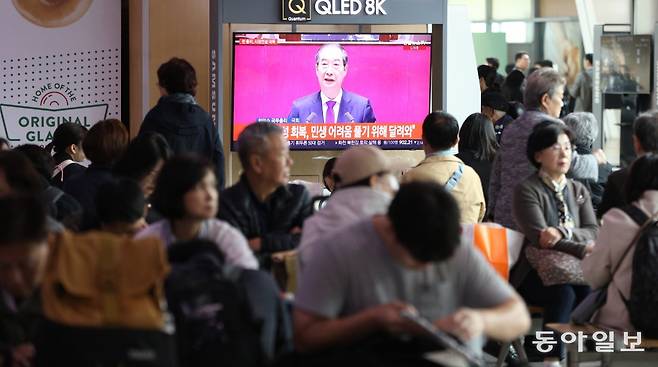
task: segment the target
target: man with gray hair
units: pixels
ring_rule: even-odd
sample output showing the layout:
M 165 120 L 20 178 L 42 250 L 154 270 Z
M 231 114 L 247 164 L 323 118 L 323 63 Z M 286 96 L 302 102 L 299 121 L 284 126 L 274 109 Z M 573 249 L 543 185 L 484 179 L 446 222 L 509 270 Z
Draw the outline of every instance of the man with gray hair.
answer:
M 526 112 L 513 122 L 507 126 L 501 140 L 501 145 L 495 157 L 490 180 L 488 210 L 487 217 L 508 228 L 516 230 L 517 226 L 512 216 L 512 196 L 517 184 L 532 173 L 534 169 L 528 161 L 526 157 L 525 151 L 528 138 L 534 126 L 543 121 L 549 121 L 562 122 L 558 119 L 563 104 L 562 100 L 566 81 L 555 69 L 544 67 L 534 72 L 528 77 L 524 97 Z M 584 155 L 573 154 L 570 170 L 570 175 L 575 178 L 598 179 L 598 165 L 606 161 L 604 154 L 599 149 L 592 154 Z
M 375 122 L 376 118 L 369 100 L 363 96 L 347 91 L 342 88 L 343 81 L 347 74 L 348 68 L 348 54 L 340 44 L 330 43 L 320 47 L 315 58 L 315 70 L 320 89 L 320 91 L 300 98 L 294 101 L 287 122 L 318 123 Z
M 218 218 L 226 221 L 241 231 L 248 240 L 250 248 L 254 251 L 262 267 L 266 268 L 270 267 L 270 255 L 275 252 L 286 251 L 296 248 L 300 240 L 302 224 L 306 218 L 312 214 L 312 207 L 309 194 L 303 186 L 289 183 L 290 168 L 293 162 L 289 154 L 288 142 L 279 126 L 271 123 L 253 123 L 245 128 L 237 139 L 238 153 L 243 169 L 239 182 L 223 191 L 220 195 Z

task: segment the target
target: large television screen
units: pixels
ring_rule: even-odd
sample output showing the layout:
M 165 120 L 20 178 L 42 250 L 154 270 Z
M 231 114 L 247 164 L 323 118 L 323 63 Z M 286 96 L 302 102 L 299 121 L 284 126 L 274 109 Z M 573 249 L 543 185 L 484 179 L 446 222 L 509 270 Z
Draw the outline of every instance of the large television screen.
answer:
M 601 89 L 603 93 L 626 93 L 649 94 L 651 90 L 651 54 L 652 42 L 651 35 L 603 35 L 601 38 Z
M 256 122 L 271 122 L 280 124 L 289 141 L 291 149 L 308 150 L 343 149 L 351 145 L 371 144 L 386 149 L 417 149 L 421 144 L 421 125 L 430 108 L 431 34 L 330 34 L 308 33 L 234 33 L 232 144 L 247 125 Z

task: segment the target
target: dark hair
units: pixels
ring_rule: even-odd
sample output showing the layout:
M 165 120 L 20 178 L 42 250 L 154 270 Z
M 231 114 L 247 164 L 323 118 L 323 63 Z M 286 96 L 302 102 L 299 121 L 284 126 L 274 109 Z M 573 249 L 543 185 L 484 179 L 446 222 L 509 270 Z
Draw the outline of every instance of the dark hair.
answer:
M 42 201 L 36 195 L 11 195 L 0 197 L 0 246 L 11 245 L 26 245 L 47 239 L 46 210 Z
M 422 134 L 424 139 L 430 146 L 433 150 L 446 150 L 451 148 L 455 143 L 458 137 L 459 125 L 456 119 L 451 115 L 445 112 L 439 111 L 429 113 L 424 120 L 422 127 Z
M 497 75 L 495 70 L 493 67 L 486 65 L 481 65 L 477 67 L 478 77 L 484 79 L 485 85 L 489 88 L 494 88 L 499 89 L 500 87 L 496 82 Z
M 106 224 L 122 222 L 125 223 L 131 223 L 143 217 L 145 213 L 146 200 L 140 186 L 133 179 L 121 178 L 116 180 L 111 180 L 101 185 L 96 196 L 96 204 L 98 216 L 101 223 Z
M 651 111 L 653 112 L 644 113 L 637 117 L 633 125 L 633 135 L 637 138 L 640 145 L 644 152 L 651 152 L 658 153 L 658 111 Z
M 658 154 L 654 153 L 647 153 L 636 159 L 631 165 L 628 178 L 625 182 L 625 200 L 630 203 L 639 200 L 645 191 L 650 190 L 658 190 Z
M 16 191 L 28 194 L 33 194 L 37 195 L 41 192 L 42 188 L 41 180 L 39 174 L 30 161 L 22 152 L 13 150 L 7 151 L 0 151 L 0 170 L 4 172 L 5 178 L 12 191 Z
M 515 62 L 522 58 L 524 55 L 528 55 L 528 56 L 530 55 L 526 52 L 524 51 L 520 51 L 522 52 L 519 52 L 515 54 L 515 59 L 514 57 Z
M 506 113 L 514 119 L 516 119 L 520 116 L 526 111 L 522 102 L 514 101 L 510 101 L 509 103 L 508 101 L 509 107 Z
M 407 249 L 416 260 L 423 262 L 433 262 L 445 260 L 451 256 L 460 244 L 461 237 L 460 214 L 459 206 L 453 196 L 440 185 L 433 182 L 412 182 L 401 185 L 400 189 L 390 204 L 388 215 L 396 235 L 401 244 Z
M 322 181 L 326 188 L 327 185 L 325 179 L 332 176 L 332 171 L 335 165 L 337 158 L 333 157 L 326 161 L 326 162 L 323 168 L 322 177 Z
M 183 196 L 197 185 L 209 172 L 214 174 L 214 169 L 207 160 L 196 155 L 185 155 L 175 156 L 168 160 L 163 166 L 157 179 L 156 187 L 151 197 L 153 206 L 167 219 L 178 219 L 185 216 L 185 209 L 183 200 Z
M 459 132 L 459 141 L 458 145 L 459 151 L 466 150 L 470 150 L 475 152 L 475 157 L 480 160 L 493 161 L 494 157 L 499 146 L 496 139 L 492 121 L 486 115 L 479 113 L 473 113 L 466 118 Z
M 250 166 L 249 159 L 252 154 L 262 154 L 267 151 L 269 143 L 268 136 L 272 134 L 282 134 L 283 132 L 282 128 L 275 124 L 267 122 L 257 122 L 249 125 L 240 133 L 237 142 L 238 155 L 243 168 L 245 170 Z
M 60 125 L 56 128 L 53 134 L 52 140 L 45 148 L 48 152 L 52 151 L 56 154 L 65 152 L 66 148 L 73 144 L 77 145 L 81 145 L 88 131 L 86 128 L 79 124 L 68 122 Z
M 565 125 L 559 121 L 545 120 L 535 126 L 528 139 L 526 152 L 528 160 L 537 168 L 540 168 L 540 164 L 535 160 L 535 154 L 557 143 L 559 135 L 566 134 L 570 141 L 573 142 L 574 138 L 573 132 Z
M 47 180 L 50 181 L 54 168 L 54 161 L 51 155 L 44 148 L 37 145 L 31 144 L 24 144 L 13 149 L 22 153 L 31 161 L 32 165 L 39 174 Z
M 510 102 L 514 101 L 522 103 L 524 102 L 523 92 L 521 88 L 522 87 L 525 76 L 523 73 L 518 70 L 512 70 L 507 76 L 504 81 L 502 88 L 502 93 L 509 103 Z
M 174 57 L 160 66 L 157 71 L 158 81 L 159 85 L 165 89 L 168 94 L 181 93 L 185 93 L 194 96 L 196 93 L 197 81 L 195 69 L 189 62 L 184 59 Z
M 585 55 L 585 59 L 591 64 L 593 64 L 593 55 L 592 53 L 588 53 Z
M 94 164 L 111 166 L 121 157 L 125 150 L 129 140 L 128 132 L 122 122 L 116 119 L 110 119 L 106 120 L 102 120 L 92 126 L 83 141 L 83 149 L 87 158 Z
M 116 176 L 126 177 L 136 181 L 140 181 L 150 174 L 160 160 L 166 161 L 172 155 L 169 145 L 164 137 L 158 133 L 152 132 L 147 132 L 139 135 L 129 143 L 124 153 L 114 166 L 113 171 Z
M 542 67 L 548 67 L 552 68 L 554 67 L 554 63 L 550 60 L 541 60 L 536 62 L 536 65 L 538 65 Z
M 487 57 L 486 60 L 487 64 L 488 64 L 496 70 L 498 70 L 500 64 L 498 58 L 492 57 Z
M 167 250 L 167 256 L 170 263 L 175 264 L 184 263 L 193 258 L 202 254 L 214 257 L 221 263 L 223 263 L 225 258 L 224 255 L 215 242 L 204 239 L 193 239 L 186 241 L 179 241 L 170 245 Z

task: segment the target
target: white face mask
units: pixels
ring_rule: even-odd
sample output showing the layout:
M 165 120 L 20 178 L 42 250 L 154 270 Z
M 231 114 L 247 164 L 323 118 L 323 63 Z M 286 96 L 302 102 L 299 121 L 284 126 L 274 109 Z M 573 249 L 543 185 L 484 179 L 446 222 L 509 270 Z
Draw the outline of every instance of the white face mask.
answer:
M 392 198 L 399 189 L 399 183 L 395 176 L 387 173 L 379 176 L 372 187 L 373 189 L 383 193 L 391 197 Z

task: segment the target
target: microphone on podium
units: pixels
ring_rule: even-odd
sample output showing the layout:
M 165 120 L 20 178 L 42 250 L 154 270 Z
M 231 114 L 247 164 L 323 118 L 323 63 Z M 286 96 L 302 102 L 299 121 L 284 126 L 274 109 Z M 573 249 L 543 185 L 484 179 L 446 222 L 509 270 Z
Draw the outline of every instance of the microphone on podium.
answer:
M 349 111 L 347 112 L 345 112 L 344 115 L 349 122 L 353 123 L 355 122 L 355 118 L 353 117 Z
M 312 112 L 306 117 L 305 122 L 306 123 L 312 122 L 313 119 L 317 117 L 317 114 L 314 112 Z

